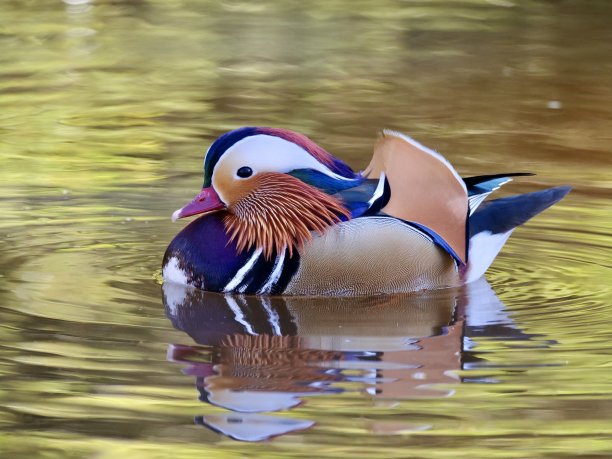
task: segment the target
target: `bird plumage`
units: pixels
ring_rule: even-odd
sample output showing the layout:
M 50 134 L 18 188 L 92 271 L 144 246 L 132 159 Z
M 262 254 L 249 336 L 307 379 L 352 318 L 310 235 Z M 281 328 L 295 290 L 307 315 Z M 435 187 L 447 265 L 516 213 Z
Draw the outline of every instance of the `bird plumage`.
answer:
M 229 207 L 230 211 L 224 220 L 231 241 L 236 240 L 238 252 L 250 247 L 255 247 L 262 250 L 265 257 L 270 258 L 273 252 L 278 253 L 287 248 L 290 257 L 295 249 L 302 249 L 305 243 L 312 238 L 312 233 L 323 233 L 326 228 L 350 217 L 350 213 L 337 198 L 317 189 L 306 185 L 298 179 L 287 174 L 263 172 L 251 179 L 256 182 L 247 185 L 248 191 Z
M 193 285 L 203 290 L 263 294 L 338 295 L 385 293 L 457 286 L 481 276 L 514 228 L 563 197 L 570 188 L 560 188 L 482 203 L 489 194 L 520 173 L 462 178 L 442 155 L 395 131 L 384 131 L 374 150 L 373 158 L 363 173 L 357 173 L 302 134 L 275 128 L 245 127 L 222 135 L 211 146 L 205 156 L 204 187 L 192 202 L 175 212 L 173 218 L 204 214 L 185 227 L 171 242 L 164 257 L 163 274 L 165 280 Z

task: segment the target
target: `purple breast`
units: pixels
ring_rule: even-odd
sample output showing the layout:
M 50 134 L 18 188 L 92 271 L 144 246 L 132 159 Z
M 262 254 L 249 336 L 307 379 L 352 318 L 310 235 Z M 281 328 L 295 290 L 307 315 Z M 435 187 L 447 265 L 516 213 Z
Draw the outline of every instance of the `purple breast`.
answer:
M 220 212 L 203 216 L 189 223 L 170 243 L 165 253 L 163 263 L 164 273 L 169 266 L 175 269 L 179 268 L 187 283 L 203 290 L 221 291 L 250 256 L 253 251 L 245 251 L 238 255 L 235 243 L 229 243 L 223 222 L 224 212 Z

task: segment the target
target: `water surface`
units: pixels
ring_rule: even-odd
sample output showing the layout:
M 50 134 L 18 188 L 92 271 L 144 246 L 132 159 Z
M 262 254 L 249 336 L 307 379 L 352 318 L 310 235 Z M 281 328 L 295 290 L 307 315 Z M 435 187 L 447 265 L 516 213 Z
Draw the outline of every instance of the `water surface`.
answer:
M 612 457 L 611 237 L 612 115 L 612 4 L 604 0 L 529 1 L 225 2 L 40 0 L 35 2 L 4 1 L 0 11 L 0 454 L 10 458 L 313 457 L 441 458 Z M 566 183 L 575 188 L 563 202 L 516 231 L 483 282 L 466 289 L 365 299 L 329 300 L 227 298 L 159 285 L 155 278 L 166 245 L 183 224 L 172 224 L 168 217 L 200 188 L 203 151 L 223 131 L 250 124 L 280 126 L 303 132 L 356 168 L 366 166 L 377 131 L 385 127 L 404 131 L 445 154 L 464 176 L 520 170 L 538 173 L 509 184 L 505 193 L 520 193 Z

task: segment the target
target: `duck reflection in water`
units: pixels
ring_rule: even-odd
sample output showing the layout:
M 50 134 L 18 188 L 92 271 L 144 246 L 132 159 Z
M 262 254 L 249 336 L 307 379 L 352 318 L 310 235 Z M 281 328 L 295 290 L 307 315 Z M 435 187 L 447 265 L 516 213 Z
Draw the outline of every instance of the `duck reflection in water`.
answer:
M 276 297 L 225 295 L 198 290 L 187 286 L 169 283 L 163 284 L 163 295 L 166 312 L 174 327 L 187 333 L 198 345 L 170 344 L 168 351 L 168 360 L 188 365 L 183 373 L 195 377 L 201 401 L 229 410 L 226 414 L 205 415 L 195 419 L 199 423 L 236 440 L 257 441 L 311 427 L 314 420 L 259 414 L 290 409 L 301 404 L 306 397 L 347 392 L 360 393 L 378 403 L 392 404 L 401 400 L 428 397 L 445 397 L 454 394 L 452 386 L 462 381 L 456 372 L 469 365 L 469 338 L 471 334 L 526 338 L 510 321 L 502 305 L 485 279 L 461 288 L 371 297 L 332 298 L 312 297 Z M 430 426 L 399 423 L 372 422 L 368 427 L 374 432 L 388 434 L 428 428 Z

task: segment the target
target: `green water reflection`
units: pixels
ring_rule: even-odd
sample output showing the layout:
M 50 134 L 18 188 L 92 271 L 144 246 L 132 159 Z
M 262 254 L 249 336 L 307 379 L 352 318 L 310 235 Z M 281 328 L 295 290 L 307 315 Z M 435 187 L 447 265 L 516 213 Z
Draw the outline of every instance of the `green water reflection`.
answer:
M 524 1 L 511 0 L 327 2 L 102 0 L 7 0 L 0 7 L 0 433 L 0 454 L 9 458 L 58 457 L 137 458 L 254 457 L 378 457 L 612 457 L 611 327 L 608 323 L 612 285 L 609 256 L 611 244 L 612 47 L 612 4 L 606 0 Z M 518 341 L 503 334 L 472 333 L 467 351 L 474 364 L 452 369 L 468 384 L 451 383 L 454 395 L 442 398 L 415 398 L 382 403 L 356 390 L 315 397 L 282 416 L 316 421 L 315 427 L 261 443 L 239 443 L 193 423 L 194 416 L 222 415 L 222 408 L 199 403 L 193 384 L 166 356 L 169 344 L 192 346 L 194 341 L 166 317 L 159 287 L 153 278 L 166 245 L 180 227 L 168 221 L 172 211 L 192 197 L 200 185 L 203 150 L 221 131 L 249 124 L 279 126 L 302 131 L 356 168 L 365 166 L 377 131 L 384 127 L 402 130 L 444 153 L 463 175 L 525 170 L 539 174 L 510 184 L 507 192 L 519 193 L 564 183 L 575 187 L 567 199 L 515 233 L 487 277 L 515 325 L 528 339 Z M 405 425 L 428 425 L 426 430 L 408 429 Z

